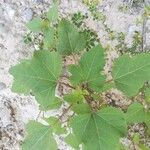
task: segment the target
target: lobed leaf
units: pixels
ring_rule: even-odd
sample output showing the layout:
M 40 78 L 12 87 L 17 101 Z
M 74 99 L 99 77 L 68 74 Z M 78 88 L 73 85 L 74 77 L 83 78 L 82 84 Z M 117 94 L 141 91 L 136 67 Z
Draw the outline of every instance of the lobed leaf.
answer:
M 81 50 L 85 48 L 86 40 L 85 34 L 79 32 L 78 30 L 73 24 L 66 20 L 62 20 L 59 24 L 58 29 L 58 52 L 64 55 L 68 55 L 79 52 Z
M 15 66 L 10 69 L 10 73 L 14 76 L 14 82 L 12 88 L 12 90 L 15 92 L 28 94 L 31 90 L 35 96 L 37 100 L 41 105 L 43 109 L 47 109 L 53 102 L 55 98 L 55 90 L 57 83 L 58 80 L 61 73 L 62 67 L 62 61 L 60 56 L 56 52 L 40 51 L 36 51 L 34 54 L 33 58 L 31 60 L 27 60 L 23 61 L 19 64 Z
M 75 65 L 71 66 L 69 70 L 72 75 L 70 79 L 71 79 L 71 82 L 75 85 L 80 85 L 84 83 L 88 84 L 89 87 L 97 92 L 101 91 L 103 87 L 105 81 L 105 77 L 101 74 L 101 70 L 102 71 L 105 64 L 104 53 L 103 49 L 102 47 L 98 45 L 90 50 L 89 52 L 85 52 L 81 58 L 81 59 L 78 66 Z
M 127 130 L 127 128 L 123 112 L 115 108 L 107 107 L 109 108 L 104 108 L 99 111 L 100 112 L 94 113 L 95 112 L 85 114 L 81 114 L 76 116 L 72 119 L 70 123 L 72 128 L 73 128 L 73 132 L 75 136 L 80 143 L 81 144 L 83 144 L 83 150 L 92 150 L 90 149 L 97 150 L 119 150 L 119 139 L 126 134 Z

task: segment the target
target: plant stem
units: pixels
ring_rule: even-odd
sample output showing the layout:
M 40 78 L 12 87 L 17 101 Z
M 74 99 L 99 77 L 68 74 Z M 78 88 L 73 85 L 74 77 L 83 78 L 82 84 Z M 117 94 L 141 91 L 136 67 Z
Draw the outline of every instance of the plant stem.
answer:
M 111 79 L 107 81 L 104 83 L 109 83 L 113 81 L 113 79 Z
M 67 83 L 61 82 L 59 82 L 59 83 L 64 85 L 72 89 L 76 89 L 76 88 Z

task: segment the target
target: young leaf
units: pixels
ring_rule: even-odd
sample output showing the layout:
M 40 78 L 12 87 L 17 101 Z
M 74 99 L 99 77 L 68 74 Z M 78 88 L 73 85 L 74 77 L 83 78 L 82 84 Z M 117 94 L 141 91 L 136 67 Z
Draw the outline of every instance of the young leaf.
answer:
M 52 126 L 52 128 L 53 132 L 59 135 L 60 134 L 65 134 L 66 133 L 66 129 L 64 128 L 62 128 L 61 123 L 58 119 L 59 118 L 52 117 L 48 117 L 50 118 L 45 118 L 46 122 L 51 126 Z
M 79 33 L 79 32 L 75 26 L 66 20 L 62 20 L 59 24 L 58 29 L 58 50 L 61 54 L 68 55 L 73 54 L 71 53 L 76 53 L 85 48 L 86 40 L 85 34 L 81 33 Z
M 64 100 L 68 102 L 70 105 L 73 104 L 79 103 L 83 103 L 84 99 L 83 92 L 82 90 L 76 90 L 70 94 L 68 94 L 64 95 Z
M 31 89 L 32 91 L 35 96 L 37 100 L 41 105 L 42 107 L 46 109 L 53 101 L 55 97 L 55 90 L 57 83 L 58 80 L 61 73 L 62 67 L 62 62 L 61 58 L 56 52 L 40 51 L 36 51 L 34 54 L 33 58 L 30 60 L 23 61 L 23 62 L 15 66 L 10 69 L 10 73 L 14 76 L 15 79 L 13 85 L 12 90 L 16 92 L 23 93 L 29 93 Z
M 69 134 L 65 139 L 65 142 L 75 149 L 75 150 L 79 150 L 80 149 L 79 146 L 80 143 L 78 142 L 76 138 L 73 134 Z
M 33 32 L 37 32 L 41 31 L 42 25 L 42 19 L 39 17 L 37 17 L 35 18 L 28 23 L 27 22 L 27 27 Z
M 74 85 L 78 85 L 84 83 L 88 84 L 89 87 L 94 90 L 98 92 L 101 90 L 104 84 L 105 80 L 104 76 L 101 73 L 101 72 L 103 69 L 105 62 L 103 48 L 101 46 L 97 46 L 93 48 L 88 52 L 85 52 L 81 58 L 81 59 L 78 66 L 75 65 L 71 66 L 69 70 L 72 75 L 71 77 L 71 81 Z
M 83 150 L 118 150 L 119 144 L 119 139 L 126 134 L 127 130 L 126 122 L 125 121 L 123 112 L 118 109 L 109 107 L 101 110 L 97 113 L 91 113 L 78 115 L 73 118 L 70 123 L 72 128 L 73 128 L 73 132 L 75 136 L 80 143 L 81 144 L 83 144 Z
M 40 123 L 34 121 L 30 121 L 27 125 L 26 129 L 27 131 L 27 136 L 22 145 L 22 150 L 43 150 L 41 149 L 46 150 L 57 150 L 57 147 L 55 139 L 53 138 L 52 131 L 50 127 L 51 126 L 45 126 Z
M 137 123 L 141 123 L 145 121 L 145 113 L 143 105 L 142 105 L 139 103 L 134 103 L 130 105 L 126 113 L 126 120 L 128 124 Z
M 78 114 L 82 114 L 90 112 L 90 108 L 88 104 L 84 102 L 85 100 L 83 94 L 84 94 L 83 91 L 79 90 L 74 91 L 73 93 L 64 95 L 64 100 L 68 102 L 71 106 L 71 108 L 74 112 Z
M 55 2 L 49 10 L 47 14 L 47 19 L 48 17 L 49 21 L 54 22 L 56 22 L 58 18 L 58 4 L 56 3 Z
M 131 97 L 137 95 L 139 91 L 143 86 L 145 82 L 150 80 L 150 54 L 138 54 L 138 55 L 131 57 L 127 56 L 129 55 L 124 55 L 118 58 L 114 65 L 112 74 L 117 88 L 122 91 L 128 96 Z

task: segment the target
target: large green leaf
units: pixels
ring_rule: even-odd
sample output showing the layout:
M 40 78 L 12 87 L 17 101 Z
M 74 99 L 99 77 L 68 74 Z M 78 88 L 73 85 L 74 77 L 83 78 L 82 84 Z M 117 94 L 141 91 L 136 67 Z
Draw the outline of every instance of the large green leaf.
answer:
M 143 86 L 145 82 L 146 81 L 150 80 L 150 54 L 139 54 L 133 57 L 129 57 L 128 55 L 124 55 L 118 58 L 114 65 L 112 74 L 117 88 L 125 93 L 129 97 L 137 95 L 139 91 Z
M 66 20 L 62 20 L 59 24 L 58 29 L 58 43 L 59 41 L 58 47 L 58 51 L 62 54 L 70 55 L 70 54 L 79 52 L 81 50 L 85 48 L 86 40 L 85 34 L 81 33 L 79 33 L 79 32 L 75 26 Z
M 27 138 L 26 136 L 25 140 L 22 145 L 22 150 L 57 150 L 57 147 L 56 142 L 53 137 L 51 128 L 49 127 L 51 126 L 45 126 L 40 123 L 34 121 L 30 121 L 27 125 L 26 129 L 27 131 Z
M 89 113 L 75 116 L 71 121 L 70 123 L 72 128 L 73 128 L 73 132 L 76 137 L 79 142 L 80 140 L 80 144 L 83 144 L 83 150 L 119 150 L 119 139 L 125 135 L 127 131 L 127 128 L 123 112 L 118 109 L 109 107 L 101 110 L 97 113 Z
M 46 109 L 53 102 L 55 95 L 55 90 L 57 83 L 58 80 L 61 73 L 62 67 L 62 62 L 61 58 L 56 52 L 40 51 L 36 51 L 34 54 L 33 58 L 31 60 L 27 60 L 23 61 L 19 64 L 15 66 L 10 69 L 10 73 L 15 77 L 12 89 L 13 91 L 26 94 L 30 92 L 30 90 L 32 91 L 35 96 L 37 100 L 41 105 L 43 107 Z
M 130 123 L 128 124 L 133 123 L 140 123 L 145 121 L 145 111 L 143 105 L 139 103 L 132 103 L 134 104 L 130 105 L 126 113 L 126 117 L 127 123 Z
M 69 70 L 72 75 L 71 78 L 71 82 L 75 85 L 79 85 L 83 83 L 89 84 L 87 85 L 92 89 L 96 91 L 98 91 L 102 90 L 103 84 L 104 86 L 105 79 L 101 72 L 103 69 L 105 62 L 103 48 L 101 46 L 97 46 L 93 48 L 88 52 L 85 52 L 81 58 L 81 59 L 78 66 L 75 65 L 71 66 Z

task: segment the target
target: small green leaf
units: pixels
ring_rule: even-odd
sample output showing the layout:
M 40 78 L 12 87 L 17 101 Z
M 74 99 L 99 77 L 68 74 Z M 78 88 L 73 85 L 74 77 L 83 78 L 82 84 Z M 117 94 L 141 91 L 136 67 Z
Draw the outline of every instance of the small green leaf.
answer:
M 28 94 L 31 90 L 35 96 L 37 100 L 41 105 L 41 106 L 43 109 L 47 109 L 53 102 L 55 99 L 55 90 L 57 83 L 58 80 L 62 70 L 62 61 L 60 56 L 56 52 L 42 51 L 36 51 L 34 54 L 33 58 L 30 60 L 26 60 L 19 64 L 15 66 L 10 69 L 10 73 L 15 77 L 14 82 L 12 88 L 12 90 L 15 92 Z
M 139 103 L 134 103 L 130 105 L 127 111 L 126 116 L 127 123 L 131 124 L 134 123 L 141 123 L 145 121 L 145 113 L 143 105 L 142 105 Z
M 136 144 L 139 144 L 140 140 L 140 136 L 137 132 L 137 134 L 134 134 L 133 138 L 133 142 Z
M 70 54 L 79 52 L 79 51 L 84 49 L 86 44 L 86 38 L 85 34 L 81 33 L 79 33 L 78 29 L 72 24 L 68 21 L 67 20 L 63 20 L 59 23 L 58 30 L 58 52 L 65 55 L 70 55 Z
M 83 150 L 118 150 L 119 148 L 119 139 L 125 135 L 126 135 L 127 131 L 127 127 L 124 116 L 123 112 L 118 109 L 109 107 L 107 108 L 105 108 L 96 113 L 92 112 L 94 113 L 81 114 L 76 116 L 71 120 L 70 124 L 73 129 L 73 132 L 75 136 L 80 143 L 81 144 L 83 144 Z
M 39 17 L 37 17 L 35 18 L 28 23 L 27 22 L 27 27 L 33 32 L 40 32 L 42 28 L 42 19 Z
M 56 3 L 55 2 L 49 10 L 47 14 L 47 19 L 48 17 L 49 21 L 54 22 L 56 22 L 58 18 L 58 4 Z
M 44 48 L 46 49 L 50 49 L 54 48 L 54 47 L 56 43 L 54 42 L 56 42 L 55 39 L 55 32 L 54 28 L 50 28 L 44 32 L 44 41 L 43 39 L 44 44 Z
M 79 150 L 79 144 L 80 144 L 77 140 L 75 136 L 73 134 L 70 134 L 65 138 L 65 142 L 75 149 L 75 150 Z
M 70 94 L 68 94 L 64 95 L 64 100 L 68 102 L 70 105 L 73 104 L 79 103 L 83 103 L 84 99 L 83 92 L 82 90 L 76 90 Z
M 74 93 L 64 95 L 64 100 L 68 102 L 71 106 L 71 108 L 74 112 L 78 114 L 82 114 L 90 112 L 90 108 L 86 102 L 85 104 L 85 99 L 83 95 L 85 92 L 80 90 L 77 90 L 73 92 Z
M 57 119 L 59 118 L 52 117 L 48 117 L 50 118 L 45 118 L 45 120 L 48 124 L 52 126 L 52 128 L 53 132 L 59 135 L 60 134 L 66 134 L 66 129 L 61 126 L 61 122 Z
M 57 147 L 56 142 L 52 134 L 52 130 L 51 130 L 50 126 L 45 126 L 40 123 L 34 121 L 30 121 L 27 125 L 26 129 L 27 131 L 27 136 L 24 141 L 22 145 L 22 150 L 57 150 Z
M 139 91 L 143 86 L 145 82 L 150 80 L 150 54 L 138 54 L 138 55 L 131 57 L 127 56 L 129 55 L 124 55 L 118 58 L 114 65 L 112 73 L 115 83 L 116 87 L 123 92 L 128 96 L 130 97 L 135 96 L 137 95 Z
M 103 48 L 101 46 L 97 46 L 93 48 L 88 52 L 85 52 L 81 58 L 79 65 L 75 66 L 77 65 L 70 66 L 69 70 L 72 75 L 71 77 L 71 81 L 73 85 L 79 85 L 84 84 L 82 83 L 88 84 L 89 87 L 97 92 L 101 91 L 103 87 L 105 81 L 105 77 L 101 74 L 101 72 L 103 69 L 105 62 Z

